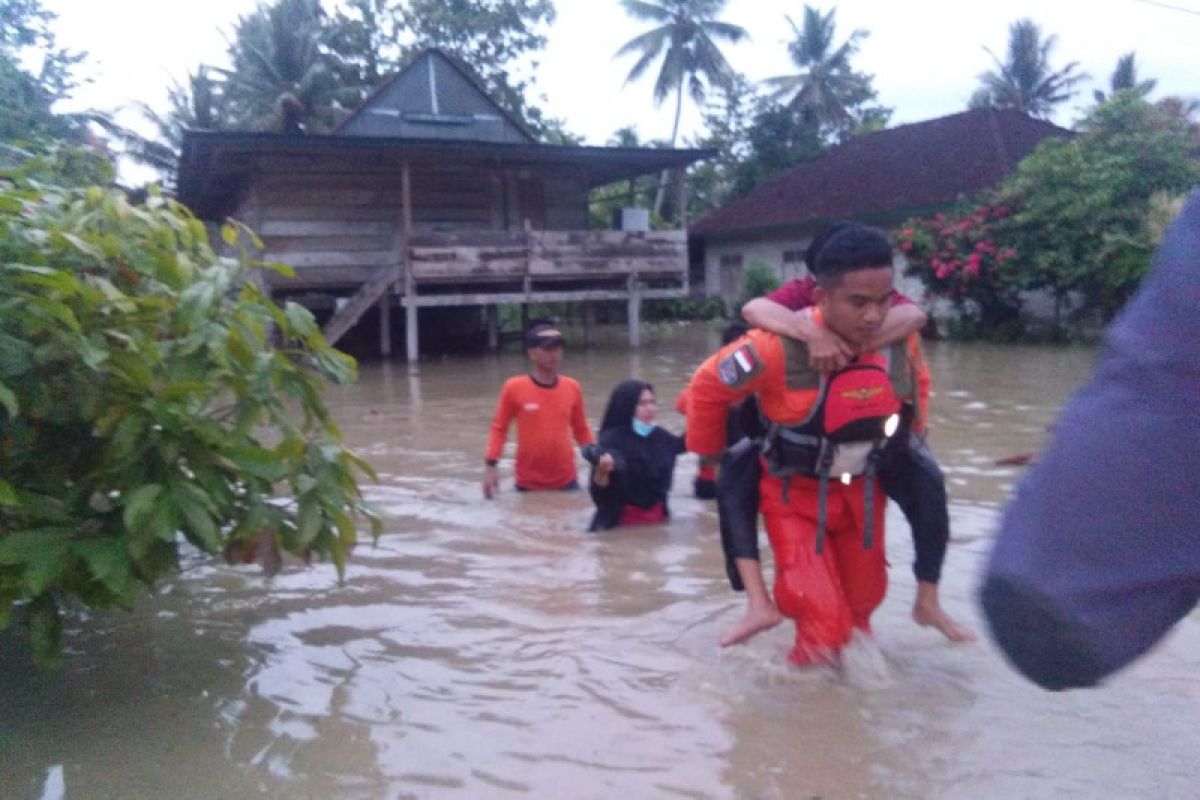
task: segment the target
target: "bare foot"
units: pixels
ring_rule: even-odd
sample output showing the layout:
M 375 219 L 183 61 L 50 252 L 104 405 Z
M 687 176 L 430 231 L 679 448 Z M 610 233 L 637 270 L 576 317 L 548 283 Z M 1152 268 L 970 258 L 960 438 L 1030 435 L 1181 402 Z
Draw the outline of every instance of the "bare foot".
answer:
M 966 643 L 976 641 L 977 637 L 973 630 L 955 621 L 941 606 L 937 583 L 918 580 L 917 585 L 917 592 L 912 614 L 914 620 L 918 625 L 932 627 L 939 631 L 952 643 Z
M 940 632 L 950 641 L 954 643 L 967 643 L 976 641 L 977 636 L 972 629 L 955 621 L 938 603 L 923 604 L 919 602 L 914 605 L 912 615 L 914 620 L 918 625 L 932 627 Z
M 747 641 L 758 633 L 776 626 L 784 620 L 783 616 L 774 605 L 759 607 L 750 606 L 741 620 L 720 638 L 719 643 L 722 648 Z

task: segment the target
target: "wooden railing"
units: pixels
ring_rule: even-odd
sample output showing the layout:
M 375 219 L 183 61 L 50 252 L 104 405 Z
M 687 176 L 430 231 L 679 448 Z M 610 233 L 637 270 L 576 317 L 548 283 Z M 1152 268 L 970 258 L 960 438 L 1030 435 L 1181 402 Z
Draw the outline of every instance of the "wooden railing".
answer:
M 644 232 L 605 231 L 531 231 L 522 232 L 472 232 L 414 236 L 411 243 L 412 271 L 418 284 L 452 282 L 463 280 L 501 281 L 528 276 L 538 280 L 572 280 L 610 276 L 622 277 L 634 274 L 649 278 L 680 277 L 687 269 L 686 233 L 677 230 Z
M 476 231 L 413 234 L 408 246 L 413 280 L 418 285 L 464 285 L 495 284 L 527 279 L 544 282 L 583 283 L 603 278 L 683 279 L 687 269 L 686 232 L 679 230 L 640 232 L 610 231 L 551 231 L 531 230 L 522 232 Z M 295 289 L 362 285 L 385 269 L 399 267 L 402 277 L 406 262 L 396 250 L 368 249 L 318 250 L 276 240 L 267 235 L 265 259 L 289 264 L 296 270 L 296 280 L 271 279 L 276 288 Z

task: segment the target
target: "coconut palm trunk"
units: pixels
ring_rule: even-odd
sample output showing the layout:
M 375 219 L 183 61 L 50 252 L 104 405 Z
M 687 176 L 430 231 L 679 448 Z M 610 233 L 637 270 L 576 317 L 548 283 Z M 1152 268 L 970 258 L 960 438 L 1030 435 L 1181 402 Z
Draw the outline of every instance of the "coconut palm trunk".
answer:
M 673 149 L 676 144 L 681 118 L 683 95 L 683 81 L 681 80 L 677 88 L 677 97 L 670 145 Z M 657 189 L 653 206 L 653 215 L 659 215 L 665 198 L 666 187 L 669 180 L 669 170 L 664 169 L 660 175 Z

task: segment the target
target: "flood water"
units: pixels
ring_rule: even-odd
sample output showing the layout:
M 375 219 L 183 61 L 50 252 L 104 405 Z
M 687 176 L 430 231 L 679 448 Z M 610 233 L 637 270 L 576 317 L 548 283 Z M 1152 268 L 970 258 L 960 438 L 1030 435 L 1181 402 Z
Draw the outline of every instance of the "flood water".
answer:
M 724 652 L 716 640 L 739 616 L 741 600 L 725 583 L 713 503 L 690 497 L 694 456 L 679 459 L 670 525 L 589 536 L 587 493 L 518 494 L 511 488 L 511 463 L 502 463 L 503 493 L 491 503 L 481 498 L 482 451 L 496 393 L 504 378 L 524 370 L 523 355 L 517 352 L 429 362 L 411 379 L 402 364 L 363 364 L 360 384 L 331 396 L 347 439 L 381 474 L 367 492 L 387 517 L 379 543 L 360 543 L 340 587 L 331 566 L 291 564 L 268 585 L 252 568 L 230 567 L 200 557 L 133 611 L 104 612 L 69 626 L 65 664 L 53 673 L 33 669 L 19 636 L 0 636 L 0 798 L 624 798 L 1196 798 L 1200 793 L 1200 625 L 1194 613 L 1153 654 L 1097 690 L 1049 695 L 1016 677 L 989 642 L 955 647 L 908 618 L 914 591 L 907 526 L 893 508 L 888 515 L 889 594 L 874 623 L 891 680 L 860 687 L 826 670 L 799 670 L 784 662 L 792 634 L 787 624 Z M 996 458 L 1038 448 L 1060 404 L 1091 370 L 1094 350 L 930 344 L 936 385 L 931 440 L 950 481 L 954 538 L 942 582 L 949 611 L 979 628 L 974 592 L 999 513 L 1021 469 L 993 466 Z M 612 384 L 632 374 L 656 384 L 664 425 L 681 428 L 672 401 L 697 361 L 717 344 L 716 330 L 694 325 L 648 331 L 640 353 L 617 346 L 567 354 L 564 372 L 581 381 L 594 427 Z

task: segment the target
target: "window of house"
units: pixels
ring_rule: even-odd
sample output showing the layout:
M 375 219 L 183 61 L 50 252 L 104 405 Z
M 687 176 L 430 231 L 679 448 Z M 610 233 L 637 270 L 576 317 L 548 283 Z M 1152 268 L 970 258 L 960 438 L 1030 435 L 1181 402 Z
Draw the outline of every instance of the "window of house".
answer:
M 799 264 L 804 261 L 805 251 L 798 249 L 793 250 L 785 250 L 782 255 L 783 264 Z
M 720 266 L 723 268 L 736 268 L 742 266 L 743 259 L 740 254 L 728 254 L 720 256 Z

